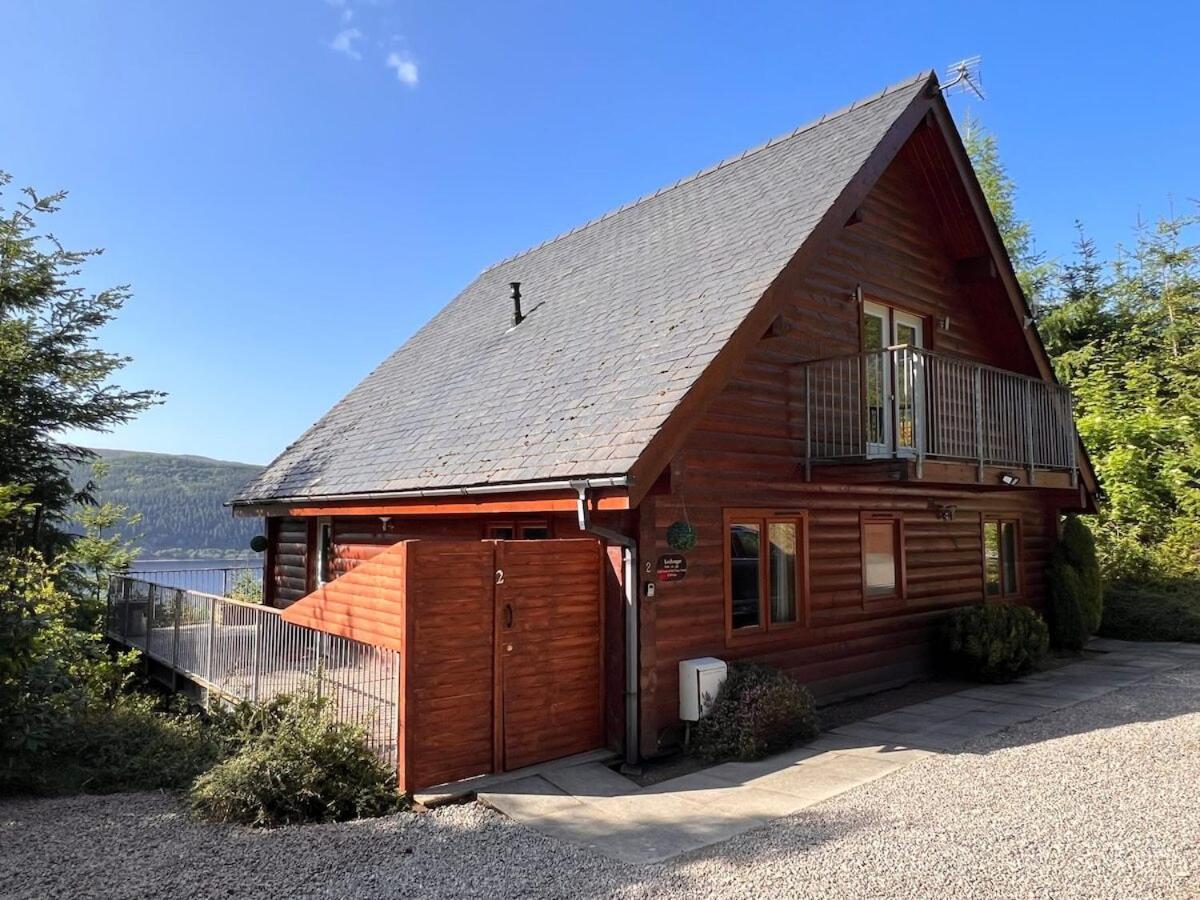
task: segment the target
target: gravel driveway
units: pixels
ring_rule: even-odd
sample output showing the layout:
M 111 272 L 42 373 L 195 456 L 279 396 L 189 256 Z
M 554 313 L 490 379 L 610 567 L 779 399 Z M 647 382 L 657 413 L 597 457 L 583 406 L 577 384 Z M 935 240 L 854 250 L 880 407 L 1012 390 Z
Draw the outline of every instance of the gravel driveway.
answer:
M 474 804 L 345 825 L 284 829 L 267 833 L 194 824 L 171 796 L 147 794 L 10 802 L 0 805 L 0 895 L 20 897 L 489 897 L 808 897 L 1200 897 L 1200 661 L 1193 661 L 1141 683 L 975 742 L 962 754 L 932 757 L 789 818 L 689 856 L 652 866 L 626 866 L 553 841 Z

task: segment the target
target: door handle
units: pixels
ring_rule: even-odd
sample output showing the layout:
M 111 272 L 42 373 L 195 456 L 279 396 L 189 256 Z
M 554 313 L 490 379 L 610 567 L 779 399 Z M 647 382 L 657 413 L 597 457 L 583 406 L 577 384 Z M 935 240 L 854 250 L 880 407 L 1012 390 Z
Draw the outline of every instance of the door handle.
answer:
M 506 628 L 512 628 L 514 623 L 514 614 L 512 604 L 505 604 L 504 609 L 504 623 Z

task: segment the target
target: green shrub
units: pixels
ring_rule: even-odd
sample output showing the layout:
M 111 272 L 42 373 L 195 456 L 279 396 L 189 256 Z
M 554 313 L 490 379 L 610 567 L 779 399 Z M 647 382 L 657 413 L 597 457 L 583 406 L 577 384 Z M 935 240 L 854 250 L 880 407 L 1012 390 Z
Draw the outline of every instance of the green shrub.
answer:
M 1046 624 L 1037 613 L 1027 607 L 990 604 L 962 608 L 954 611 L 943 624 L 940 639 L 940 647 L 946 662 L 953 671 L 971 679 L 988 682 L 1010 681 L 1035 669 L 1047 651 L 1049 637 Z
M 1067 562 L 1075 569 L 1080 581 L 1080 591 L 1079 600 L 1083 611 L 1088 634 L 1095 634 L 1101 625 L 1103 606 L 1103 585 L 1094 536 L 1086 524 L 1078 516 L 1070 515 L 1066 519 L 1058 542 Z
M 80 717 L 75 727 L 60 747 L 61 767 L 57 780 L 58 788 L 103 793 L 132 790 L 185 789 L 201 774 L 213 766 L 227 750 L 197 712 L 188 709 L 181 700 L 166 709 L 156 696 L 128 692 L 109 706 L 89 710 Z
M 56 585 L 59 571 L 32 553 L 0 559 L 0 794 L 42 792 L 53 788 L 64 743 L 76 733 L 80 719 L 92 709 L 104 708 L 125 689 L 135 653 L 110 656 L 100 635 L 75 627 L 81 617 L 79 600 Z
M 1099 633 L 1106 637 L 1128 640 L 1200 642 L 1200 580 L 1193 578 L 1176 578 L 1145 581 L 1113 581 L 1107 587 L 1102 621 Z
M 783 672 L 760 665 L 733 663 L 709 713 L 695 726 L 691 749 L 697 756 L 710 761 L 733 760 L 755 760 L 786 749 L 799 742 L 817 736 L 819 725 L 813 700 L 807 689 Z
M 307 698 L 280 698 L 259 711 L 243 710 L 222 726 L 243 734 L 245 742 L 237 752 L 197 779 L 190 796 L 193 808 L 202 819 L 267 827 L 310 822 L 344 821 L 355 818 L 381 815 L 399 808 L 394 776 L 368 747 L 363 730 L 333 720 L 324 701 Z
M 263 590 L 262 583 L 251 569 L 247 568 L 238 573 L 229 589 L 228 598 L 247 603 L 263 604 Z
M 1053 553 L 1046 573 L 1046 608 L 1051 644 L 1058 649 L 1077 651 L 1082 649 L 1091 633 L 1089 626 L 1089 606 L 1085 598 L 1085 588 L 1079 573 L 1069 560 L 1064 547 L 1060 544 Z

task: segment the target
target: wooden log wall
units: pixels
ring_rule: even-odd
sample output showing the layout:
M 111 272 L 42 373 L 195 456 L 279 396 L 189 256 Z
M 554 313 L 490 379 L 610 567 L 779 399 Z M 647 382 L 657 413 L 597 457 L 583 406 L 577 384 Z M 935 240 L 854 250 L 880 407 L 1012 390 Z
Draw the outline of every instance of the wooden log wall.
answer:
M 642 752 L 654 754 L 678 739 L 678 661 L 699 656 L 756 660 L 786 669 L 827 698 L 882 683 L 906 680 L 929 667 L 932 631 L 946 609 L 983 600 L 982 516 L 1000 515 L 1020 520 L 1021 603 L 1042 604 L 1043 569 L 1053 543 L 1057 507 L 1071 502 L 1065 495 L 1034 489 L 987 491 L 951 485 L 811 484 L 803 481 L 791 363 L 859 351 L 862 342 L 855 288 L 861 285 L 866 298 L 928 317 L 927 343 L 936 349 L 1011 368 L 1028 368 L 1028 362 L 997 358 L 992 337 L 999 330 L 1019 334 L 1020 324 L 1010 310 L 974 306 L 955 278 L 955 248 L 938 219 L 916 155 L 907 147 L 882 177 L 863 205 L 861 221 L 844 228 L 839 240 L 814 267 L 784 275 L 774 289 L 785 293 L 786 311 L 695 427 L 671 465 L 671 493 L 647 498 L 640 507 L 642 559 L 651 560 L 671 551 L 664 541 L 667 528 L 678 519 L 692 522 L 700 542 L 688 555 L 688 571 L 684 580 L 656 584 L 656 597 L 643 600 L 641 618 Z M 723 510 L 734 507 L 808 511 L 808 625 L 778 634 L 727 640 L 725 623 Z M 860 514 L 868 510 L 902 515 L 906 588 L 901 600 L 864 603 Z M 955 506 L 953 520 L 939 520 L 938 506 Z M 935 319 L 949 316 L 950 329 L 936 329 Z
M 270 530 L 274 543 L 272 550 L 272 602 L 276 607 L 285 608 L 308 592 L 308 525 L 306 520 L 298 518 L 279 518 Z

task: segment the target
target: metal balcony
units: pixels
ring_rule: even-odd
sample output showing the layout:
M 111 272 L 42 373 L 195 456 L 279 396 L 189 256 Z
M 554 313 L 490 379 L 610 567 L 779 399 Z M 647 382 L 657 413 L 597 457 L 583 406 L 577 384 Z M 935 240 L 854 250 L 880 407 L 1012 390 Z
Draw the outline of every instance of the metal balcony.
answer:
M 1074 486 L 1077 470 L 1076 439 L 1070 391 L 1056 384 L 956 357 L 906 345 L 852 355 L 808 361 L 795 366 L 801 410 L 805 473 L 809 479 L 814 464 L 880 459 L 909 459 L 915 461 L 918 478 L 925 459 L 975 463 L 982 482 L 985 466 L 1024 468 L 1033 484 L 1038 470 L 1069 472 Z

